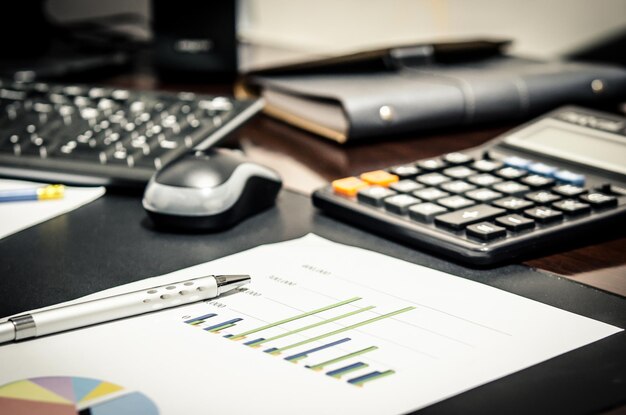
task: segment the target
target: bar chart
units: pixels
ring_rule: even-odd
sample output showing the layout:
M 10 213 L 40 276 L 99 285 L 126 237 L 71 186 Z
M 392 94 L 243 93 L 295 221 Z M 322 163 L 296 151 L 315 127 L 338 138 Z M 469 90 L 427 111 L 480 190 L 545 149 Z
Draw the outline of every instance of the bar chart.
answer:
M 379 346 L 373 345 L 366 347 L 351 347 L 352 334 L 360 328 L 414 310 L 413 306 L 405 307 L 382 314 L 366 315 L 377 307 L 373 305 L 360 305 L 364 300 L 360 297 L 352 297 L 239 332 L 235 331 L 237 324 L 244 321 L 243 317 L 221 319 L 218 313 L 205 314 L 185 320 L 185 324 L 198 327 L 207 332 L 215 334 L 221 334 L 224 338 L 250 348 L 257 349 L 269 355 L 279 357 L 288 362 L 295 364 L 312 361 L 301 366 L 316 372 L 321 372 L 331 378 L 345 380 L 348 384 L 361 387 L 370 382 L 395 374 L 395 369 L 371 370 L 365 354 L 379 350 Z M 314 358 L 321 352 L 331 353 L 332 357 L 322 360 Z M 277 334 L 263 336 L 272 329 L 283 329 Z M 337 346 L 342 346 L 350 350 L 347 354 Z M 285 328 L 287 324 L 295 322 L 296 326 Z M 308 336 L 315 329 L 323 331 Z M 298 335 L 300 340 L 292 340 Z M 349 323 L 341 324 L 351 318 Z

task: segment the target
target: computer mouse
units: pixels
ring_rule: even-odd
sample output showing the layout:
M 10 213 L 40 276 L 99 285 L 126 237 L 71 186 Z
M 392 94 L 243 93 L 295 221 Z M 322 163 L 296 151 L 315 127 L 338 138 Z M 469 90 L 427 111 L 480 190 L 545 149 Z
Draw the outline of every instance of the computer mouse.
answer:
M 226 229 L 235 225 L 248 217 L 272 206 L 283 182 L 279 175 L 271 169 L 247 160 L 240 151 L 225 149 L 211 149 L 190 153 L 163 167 L 152 176 L 145 190 L 142 203 L 149 216 L 157 227 L 190 231 L 214 231 Z

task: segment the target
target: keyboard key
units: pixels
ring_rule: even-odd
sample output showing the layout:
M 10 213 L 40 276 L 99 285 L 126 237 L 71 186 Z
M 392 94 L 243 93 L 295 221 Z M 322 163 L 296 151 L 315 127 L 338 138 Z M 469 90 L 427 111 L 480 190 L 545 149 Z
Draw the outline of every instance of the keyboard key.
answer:
M 437 186 L 450 180 L 451 179 L 439 173 L 431 173 L 423 175 L 417 177 L 416 180 L 421 183 L 428 186 Z
M 341 179 L 335 180 L 332 183 L 332 187 L 335 193 L 341 194 L 347 196 L 355 196 L 358 191 L 368 186 L 367 183 L 355 177 L 349 177 Z
M 471 190 L 476 189 L 476 186 L 460 180 L 454 180 L 456 181 L 446 182 L 440 186 L 442 190 L 452 193 L 464 193 Z
M 505 210 L 493 207 L 485 204 L 481 204 L 457 211 L 444 214 L 436 217 L 435 220 L 435 224 L 458 230 L 462 229 L 468 225 L 488 220 L 505 213 Z
M 514 180 L 524 176 L 528 173 L 524 170 L 513 167 L 506 167 L 496 171 L 495 174 L 505 179 L 510 180 Z
M 359 190 L 357 194 L 357 198 L 360 202 L 368 204 L 374 206 L 379 207 L 383 206 L 385 198 L 392 196 L 397 193 L 385 187 L 381 186 L 371 186 Z
M 585 188 L 569 184 L 565 184 L 563 185 L 559 185 L 552 188 L 553 192 L 566 197 L 573 197 L 585 193 Z
M 389 188 L 397 192 L 402 193 L 410 193 L 425 187 L 423 185 L 418 183 L 413 180 L 405 179 L 389 185 Z
M 502 197 L 502 194 L 493 190 L 486 188 L 480 188 L 478 189 L 469 191 L 465 193 L 465 196 L 474 200 L 481 202 L 488 202 Z
M 399 176 L 395 175 L 382 170 L 377 170 L 364 173 L 360 175 L 361 180 L 373 185 L 388 186 L 392 183 L 399 181 Z
M 526 192 L 530 190 L 530 187 L 513 181 L 505 181 L 507 182 L 498 183 L 492 186 L 494 190 L 503 193 L 511 195 L 519 195 Z
M 555 166 L 551 166 L 543 163 L 533 163 L 526 167 L 530 172 L 541 175 L 550 177 L 553 176 L 557 169 Z
M 503 160 L 505 165 L 521 169 L 527 169 L 527 168 L 532 162 L 531 160 L 515 156 L 510 156 L 512 157 L 508 157 Z
M 397 176 L 401 179 L 408 179 L 413 178 L 419 174 L 420 170 L 415 166 L 411 164 L 406 165 L 398 166 L 389 169 L 389 172 Z
M 486 222 L 481 222 L 473 225 L 469 225 L 466 230 L 467 235 L 478 238 L 484 240 L 490 240 L 506 236 L 506 228 L 499 226 Z
M 474 205 L 476 203 L 473 201 L 457 195 L 448 197 L 439 199 L 437 203 L 451 210 L 455 210 L 463 208 Z
M 580 199 L 589 204 L 594 208 L 602 208 L 613 207 L 617 206 L 617 198 L 613 196 L 607 195 L 603 193 L 597 192 L 588 192 L 590 193 L 580 196 Z
M 443 158 L 444 161 L 451 164 L 465 164 L 470 162 L 474 160 L 473 159 L 472 157 L 462 153 L 458 152 L 453 152 L 455 153 L 450 153 L 446 154 Z
M 534 203 L 520 198 L 514 197 L 507 197 L 493 202 L 493 205 L 510 211 L 514 211 L 514 212 L 523 210 L 528 208 L 534 205 Z
M 435 188 L 429 188 L 431 187 L 423 189 L 413 192 L 414 196 L 422 200 L 429 201 L 434 201 L 441 198 L 449 196 L 450 194 L 439 189 Z
M 557 180 L 571 185 L 580 186 L 584 186 L 586 179 L 584 175 L 576 173 L 566 170 L 559 170 L 554 173 L 553 177 Z
M 402 215 L 407 213 L 408 207 L 417 204 L 421 202 L 420 200 L 412 196 L 405 194 L 399 194 L 397 195 L 391 196 L 385 199 L 384 202 L 385 209 L 390 212 Z
M 529 193 L 525 195 L 526 199 L 530 200 L 538 204 L 546 204 L 551 203 L 557 201 L 561 199 L 561 197 L 552 193 L 548 191 L 538 191 L 536 192 Z
M 476 171 L 469 168 L 465 166 L 458 166 L 454 167 L 443 170 L 443 174 L 450 177 L 457 179 L 463 179 L 472 175 L 476 174 Z
M 546 207 L 541 206 L 539 207 L 535 207 L 524 211 L 524 214 L 540 223 L 549 223 L 559 221 L 563 219 L 563 215 L 560 211 Z
M 518 231 L 535 228 L 535 224 L 534 220 L 515 214 L 509 214 L 511 215 L 502 216 L 495 219 L 496 223 L 507 228 L 512 231 Z
M 466 180 L 476 185 L 484 187 L 489 187 L 497 183 L 502 182 L 501 178 L 486 173 L 482 174 L 471 176 Z
M 500 168 L 503 166 L 503 163 L 499 161 L 482 159 L 483 160 L 478 160 L 471 165 L 472 168 L 479 171 L 484 172 L 491 172 Z
M 554 184 L 554 179 L 547 177 L 539 175 L 534 174 L 525 177 L 521 179 L 521 183 L 522 183 L 536 189 L 548 187 Z
M 448 211 L 448 209 L 436 204 L 429 202 L 418 204 L 409 207 L 408 211 L 411 218 L 418 221 L 429 223 L 433 221 L 434 217 L 440 214 L 444 213 Z
M 431 159 L 422 160 L 418 162 L 417 161 L 417 166 L 422 169 L 428 171 L 434 171 L 442 169 L 448 166 L 448 164 L 442 160 L 438 158 L 433 158 Z
M 573 199 L 568 199 L 559 201 L 552 204 L 552 206 L 568 215 L 580 215 L 588 213 L 591 211 L 590 205 Z

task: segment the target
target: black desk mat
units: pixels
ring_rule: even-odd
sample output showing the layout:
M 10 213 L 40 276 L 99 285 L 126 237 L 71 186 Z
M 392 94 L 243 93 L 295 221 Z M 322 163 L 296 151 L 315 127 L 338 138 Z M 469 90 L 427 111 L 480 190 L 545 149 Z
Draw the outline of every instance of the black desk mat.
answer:
M 488 270 L 469 269 L 372 235 L 319 214 L 311 205 L 309 198 L 286 191 L 280 193 L 277 206 L 225 232 L 210 234 L 181 234 L 156 232 L 142 210 L 139 197 L 110 194 L 82 208 L 11 236 L 0 240 L 0 317 L 72 299 L 118 285 L 169 272 L 231 254 L 263 244 L 296 238 L 312 232 L 334 241 L 358 246 L 463 277 L 620 327 L 626 327 L 626 299 L 519 265 L 511 265 Z M 626 336 L 623 332 L 464 393 L 419 411 L 426 414 L 469 413 L 516 413 L 577 414 L 601 412 L 626 404 Z

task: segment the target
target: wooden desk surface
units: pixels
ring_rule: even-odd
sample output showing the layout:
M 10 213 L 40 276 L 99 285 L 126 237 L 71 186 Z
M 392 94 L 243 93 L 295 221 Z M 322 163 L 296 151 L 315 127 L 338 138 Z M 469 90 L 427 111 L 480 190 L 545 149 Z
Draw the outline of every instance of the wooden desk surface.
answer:
M 285 180 L 285 187 L 307 194 L 327 181 L 368 171 L 477 146 L 513 127 L 509 125 L 494 127 L 469 128 L 462 130 L 394 138 L 343 146 L 262 115 L 260 115 L 234 134 L 224 145 L 238 146 L 252 159 L 276 169 Z M 560 275 L 575 281 L 626 297 L 626 235 L 619 238 L 528 261 L 527 265 Z M 231 94 L 232 89 L 230 84 L 179 84 L 159 82 L 154 75 L 126 75 L 113 78 L 106 83 L 120 87 L 151 90 L 158 89 L 216 94 Z

